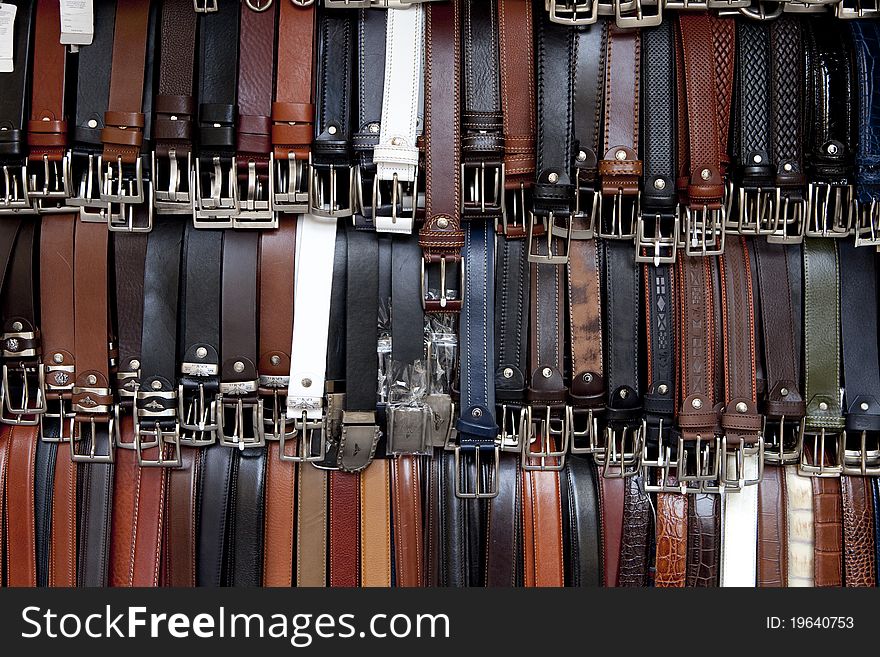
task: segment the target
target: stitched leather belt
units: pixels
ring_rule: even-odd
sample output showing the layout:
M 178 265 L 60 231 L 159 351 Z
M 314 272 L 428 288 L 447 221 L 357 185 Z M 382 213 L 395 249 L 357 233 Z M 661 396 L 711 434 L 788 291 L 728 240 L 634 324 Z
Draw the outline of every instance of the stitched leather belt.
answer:
M 851 38 L 855 51 L 855 70 L 858 104 L 858 135 L 857 140 L 855 181 L 856 185 L 854 229 L 857 245 L 880 245 L 878 230 L 880 187 L 880 155 L 874 143 L 874 137 L 880 117 L 880 104 L 876 99 L 875 87 L 876 83 L 873 73 L 874 57 L 880 42 L 880 32 L 875 25 L 860 22 L 851 24 Z

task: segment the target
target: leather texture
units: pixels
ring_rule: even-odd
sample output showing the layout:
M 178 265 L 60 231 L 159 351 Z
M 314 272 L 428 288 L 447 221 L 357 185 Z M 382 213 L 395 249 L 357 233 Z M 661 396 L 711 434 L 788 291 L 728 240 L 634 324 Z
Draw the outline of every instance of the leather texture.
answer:
M 814 551 L 815 539 L 812 483 L 810 478 L 799 475 L 796 465 L 785 466 L 785 483 L 788 502 L 786 510 L 786 519 L 788 531 L 787 556 L 788 566 L 787 587 L 813 587 L 815 583 L 815 572 Z
M 813 493 L 814 553 L 815 585 L 819 587 L 838 587 L 843 585 L 843 553 L 841 483 L 840 479 L 815 477 L 812 480 Z
M 657 495 L 656 563 L 655 586 L 664 588 L 671 587 L 675 588 L 684 587 L 686 583 L 687 559 L 687 526 L 689 499 L 686 495 L 662 493 Z
M 758 561 L 757 586 L 767 588 L 787 587 L 788 575 L 788 524 L 787 520 L 788 502 L 784 468 L 777 466 L 765 466 L 764 475 L 758 490 Z
M 688 503 L 688 547 L 687 586 L 692 587 L 714 587 L 719 585 L 719 567 L 721 540 L 720 513 L 720 501 L 718 496 L 708 493 L 699 493 L 692 496 L 692 503 Z
M 844 569 L 844 584 L 848 587 L 876 587 L 875 537 L 872 484 L 870 478 L 845 476 L 840 479 L 843 513 Z

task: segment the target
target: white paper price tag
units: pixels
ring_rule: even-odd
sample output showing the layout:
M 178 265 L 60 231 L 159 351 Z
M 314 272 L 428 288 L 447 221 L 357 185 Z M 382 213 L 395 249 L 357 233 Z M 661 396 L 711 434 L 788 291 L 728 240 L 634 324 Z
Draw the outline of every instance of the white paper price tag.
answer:
M 16 5 L 0 2 L 0 73 L 8 73 L 13 71 L 14 67 L 14 21 L 17 9 Z
M 88 45 L 92 43 L 94 32 L 93 0 L 61 0 L 60 4 L 61 12 L 61 30 L 60 43 L 67 45 Z

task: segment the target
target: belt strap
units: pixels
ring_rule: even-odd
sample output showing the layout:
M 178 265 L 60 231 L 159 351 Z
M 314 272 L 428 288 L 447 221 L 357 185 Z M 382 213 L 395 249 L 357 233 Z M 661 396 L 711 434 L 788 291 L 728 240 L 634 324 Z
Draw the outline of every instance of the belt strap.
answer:
M 688 587 L 718 587 L 721 541 L 720 511 L 721 501 L 718 495 L 710 493 L 698 493 L 689 497 L 687 527 L 688 535 L 687 579 L 686 583 Z
M 224 586 L 229 582 L 228 570 L 225 566 L 229 540 L 232 470 L 235 453 L 230 449 L 218 443 L 205 448 L 199 467 L 199 491 L 198 498 L 200 505 L 197 546 L 198 545 L 196 578 L 198 586 Z
M 758 545 L 757 586 L 777 588 L 787 586 L 788 576 L 788 553 L 787 544 L 789 532 L 787 519 L 788 497 L 786 490 L 785 469 L 781 466 L 774 465 L 766 467 L 758 492 Z
M 377 459 L 360 476 L 360 547 L 361 561 L 360 565 L 361 587 L 390 587 L 392 583 L 391 506 L 389 463 L 388 459 Z
M 5 492 L 6 508 L 6 535 L 7 585 L 11 587 L 36 587 L 38 583 L 35 514 L 35 475 L 37 446 L 38 442 L 37 427 L 33 425 L 17 425 L 10 427 L 3 426 L 3 432 L 8 434 L 6 488 Z
M 395 585 L 399 587 L 421 587 L 426 585 L 423 559 L 424 549 L 424 539 L 422 510 L 423 498 L 421 482 L 425 464 L 423 460 L 416 456 L 402 456 L 392 460 L 391 482 L 392 488 L 392 534 L 394 542 L 394 575 Z
M 333 470 L 329 474 L 330 515 L 329 532 L 329 582 L 331 587 L 357 587 L 359 580 L 360 553 L 359 530 L 361 524 L 360 515 L 360 474 Z
M 841 479 L 835 478 L 813 477 L 812 482 L 813 496 L 812 500 L 815 543 L 813 556 L 815 573 L 815 587 L 838 587 L 843 585 L 843 553 Z
M 455 278 L 465 240 L 461 224 L 460 137 L 460 109 L 458 84 L 460 79 L 460 47 L 459 14 L 462 0 L 455 0 L 451 3 L 432 4 L 427 7 L 425 89 L 425 112 L 426 220 L 419 233 L 419 242 L 423 249 L 424 263 L 423 304 L 427 312 L 459 312 L 462 302 L 458 291 L 451 297 L 448 287 Z M 434 265 L 439 265 L 440 274 L 439 282 L 432 276 Z
M 305 462 L 299 468 L 297 499 L 296 578 L 297 586 L 326 586 L 327 558 L 327 471 L 318 469 Z
M 788 527 L 788 540 L 787 544 L 788 570 L 787 587 L 814 587 L 814 552 L 813 493 L 810 479 L 799 475 L 796 465 L 785 466 L 785 483 L 788 500 L 786 519 Z
M 561 479 L 563 504 L 563 529 L 567 550 L 564 562 L 566 568 L 565 579 L 567 585 L 598 587 L 602 581 L 602 568 L 600 558 L 599 503 L 595 468 L 590 460 L 581 456 L 573 456 L 567 460 L 564 475 Z
M 845 578 L 844 582 L 847 587 L 876 587 L 876 579 L 874 511 L 873 494 L 871 480 L 863 477 L 843 476 L 841 480 L 841 486 L 843 513 L 844 567 Z
M 880 211 L 878 204 L 880 197 L 880 149 L 877 145 L 877 130 L 880 123 L 880 102 L 877 98 L 873 55 L 880 46 L 880 32 L 876 25 L 859 21 L 851 25 L 851 39 L 855 52 L 855 71 L 857 88 L 858 108 L 855 181 L 857 188 L 858 213 L 855 227 L 857 244 L 877 245 L 880 238 L 877 234 Z

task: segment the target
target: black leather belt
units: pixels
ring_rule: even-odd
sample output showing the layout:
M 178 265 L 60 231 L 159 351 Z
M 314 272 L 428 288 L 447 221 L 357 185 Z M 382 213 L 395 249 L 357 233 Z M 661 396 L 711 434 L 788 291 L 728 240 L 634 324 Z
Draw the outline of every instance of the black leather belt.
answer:
M 851 24 L 852 43 L 855 49 L 856 77 L 858 104 L 858 131 L 855 180 L 857 187 L 856 201 L 858 209 L 854 227 L 857 245 L 880 245 L 880 202 L 880 156 L 875 141 L 876 132 L 880 123 L 880 104 L 876 97 L 876 78 L 874 74 L 875 58 L 880 46 L 880 32 L 875 24 L 859 21 Z
M 318 53 L 315 138 L 312 147 L 309 211 L 319 216 L 330 217 L 350 217 L 355 209 L 353 170 L 351 156 L 351 128 L 354 50 L 354 31 L 355 13 L 350 11 L 326 11 L 318 15 Z
M 234 3 L 220 3 L 216 11 L 205 13 L 200 17 L 198 63 L 198 130 L 199 152 L 195 162 L 195 179 L 193 219 L 197 227 L 223 227 L 228 225 L 229 217 L 235 213 L 236 174 L 232 160 L 236 148 L 238 48 L 229 45 L 239 43 L 239 20 L 241 4 Z

